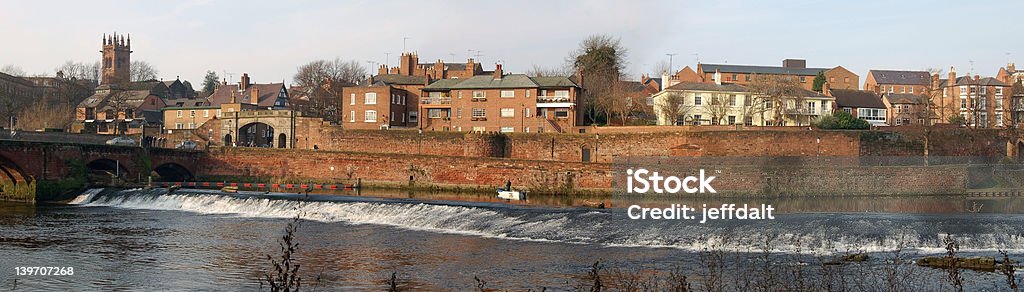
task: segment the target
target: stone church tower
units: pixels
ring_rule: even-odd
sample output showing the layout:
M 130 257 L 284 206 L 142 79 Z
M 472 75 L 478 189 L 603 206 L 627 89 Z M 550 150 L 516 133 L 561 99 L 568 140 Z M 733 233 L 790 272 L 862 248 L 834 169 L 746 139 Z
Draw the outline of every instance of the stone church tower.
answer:
M 130 82 L 130 69 L 131 59 L 130 61 L 131 48 L 130 35 L 126 40 L 125 36 L 115 34 L 103 36 L 102 55 L 102 79 L 101 84 L 117 84 Z

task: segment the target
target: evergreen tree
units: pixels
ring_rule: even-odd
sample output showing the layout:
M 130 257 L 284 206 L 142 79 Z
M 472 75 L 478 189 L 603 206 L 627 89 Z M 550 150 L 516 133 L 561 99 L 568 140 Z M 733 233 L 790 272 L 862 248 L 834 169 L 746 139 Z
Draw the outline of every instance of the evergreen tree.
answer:
M 211 95 L 216 88 L 220 78 L 216 73 L 212 71 L 208 71 L 205 76 L 202 86 L 202 92 L 203 96 L 207 96 Z
M 813 90 L 817 92 L 822 92 L 822 89 L 825 82 L 826 84 L 826 78 L 823 72 L 819 72 L 813 81 L 812 87 L 812 91 Z

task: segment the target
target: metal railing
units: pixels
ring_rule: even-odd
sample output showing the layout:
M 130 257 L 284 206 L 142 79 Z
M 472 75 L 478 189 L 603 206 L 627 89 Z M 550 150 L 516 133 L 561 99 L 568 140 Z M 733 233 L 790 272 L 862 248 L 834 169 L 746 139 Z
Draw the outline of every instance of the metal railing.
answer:
M 540 103 L 551 103 L 570 102 L 571 100 L 572 99 L 568 96 L 538 96 L 537 98 L 537 102 Z
M 427 98 L 421 99 L 421 104 L 451 104 L 451 97 L 429 97 Z

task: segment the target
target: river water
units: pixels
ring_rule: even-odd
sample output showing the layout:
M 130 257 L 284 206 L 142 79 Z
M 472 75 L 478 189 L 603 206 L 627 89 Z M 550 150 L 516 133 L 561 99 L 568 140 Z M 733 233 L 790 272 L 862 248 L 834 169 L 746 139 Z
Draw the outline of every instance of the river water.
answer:
M 401 287 L 416 290 L 466 290 L 476 288 L 478 276 L 490 288 L 567 290 L 588 282 L 585 275 L 595 261 L 601 261 L 606 270 L 658 273 L 676 268 L 699 273 L 710 250 L 727 254 L 726 266 L 737 266 L 726 277 L 737 283 L 752 276 L 743 268 L 761 258 L 777 267 L 814 267 L 844 254 L 867 253 L 872 260 L 845 265 L 852 268 L 842 271 L 870 287 L 883 287 L 884 279 L 869 276 L 891 265 L 914 274 L 911 286 L 925 290 L 942 289 L 943 270 L 916 267 L 912 259 L 944 253 L 942 236 L 955 233 L 962 256 L 998 256 L 1000 250 L 1007 251 L 1011 258 L 1024 261 L 1024 198 L 910 197 L 779 199 L 769 200 L 687 199 L 680 203 L 770 203 L 779 209 L 775 220 L 759 222 L 728 221 L 713 226 L 684 221 L 620 221 L 622 209 L 594 209 L 578 207 L 584 200 L 564 197 L 535 197 L 528 203 L 506 203 L 481 194 L 384 192 L 303 195 L 279 193 L 224 194 L 206 190 L 181 190 L 169 195 L 164 189 L 109 191 L 94 189 L 68 203 L 33 206 L 0 204 L 0 290 L 260 290 L 258 277 L 271 267 L 266 255 L 277 255 L 278 239 L 294 216 L 302 217 L 296 236 L 303 285 L 321 290 L 383 290 L 393 272 Z M 967 290 L 1007 290 L 1004 276 L 996 273 L 967 271 Z M 17 276 L 14 268 L 36 266 L 74 267 L 74 276 Z

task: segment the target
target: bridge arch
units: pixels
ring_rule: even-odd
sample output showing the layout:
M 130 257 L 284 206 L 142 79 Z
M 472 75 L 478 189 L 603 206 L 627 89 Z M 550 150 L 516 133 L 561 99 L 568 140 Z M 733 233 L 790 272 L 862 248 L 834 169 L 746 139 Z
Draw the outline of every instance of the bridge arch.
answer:
M 170 162 L 164 163 L 154 168 L 153 170 L 157 175 L 161 181 L 187 181 L 194 180 L 194 175 L 188 168 L 181 165 L 177 163 Z
M 270 148 L 274 147 L 274 136 L 275 129 L 271 125 L 260 122 L 251 122 L 240 127 L 237 139 L 238 139 L 238 146 L 249 147 L 259 147 Z
M 85 166 L 90 175 L 100 175 L 108 177 L 115 176 L 123 178 L 128 176 L 129 172 L 127 167 L 118 161 L 116 160 L 105 158 L 100 158 L 91 161 Z
M 22 183 L 28 183 L 33 181 L 33 177 L 28 174 L 12 160 L 0 155 L 0 185 L 5 184 L 12 184 L 16 185 Z M 0 187 L 0 191 L 2 191 L 2 187 Z

